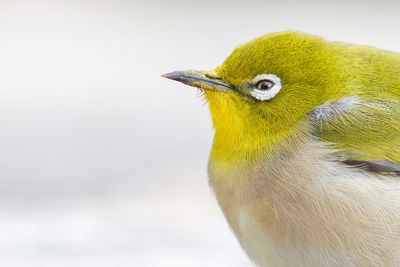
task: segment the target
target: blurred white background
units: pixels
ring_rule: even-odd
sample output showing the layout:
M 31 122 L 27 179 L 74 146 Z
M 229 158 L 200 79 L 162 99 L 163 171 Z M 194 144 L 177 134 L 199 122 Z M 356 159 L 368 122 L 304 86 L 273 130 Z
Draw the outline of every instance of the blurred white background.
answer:
M 207 107 L 196 96 L 196 90 L 160 77 L 165 72 L 188 69 L 214 69 L 237 45 L 269 32 L 292 29 L 320 35 L 328 39 L 369 45 L 400 52 L 399 1 L 250 1 L 163 1 L 159 0 L 137 1 L 94 1 L 84 0 L 22 1 L 0 0 L 0 267 L 52 266 L 251 266 L 228 227 L 207 184 L 206 166 L 213 135 Z

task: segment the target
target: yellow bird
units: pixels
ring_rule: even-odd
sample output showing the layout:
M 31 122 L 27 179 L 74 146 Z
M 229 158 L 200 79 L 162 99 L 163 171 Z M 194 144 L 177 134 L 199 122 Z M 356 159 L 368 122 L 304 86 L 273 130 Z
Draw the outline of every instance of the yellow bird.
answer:
M 326 41 L 316 36 L 291 31 L 264 35 L 235 49 L 231 55 L 214 71 L 182 71 L 169 73 L 162 76 L 201 88 L 209 105 L 215 132 L 208 168 L 210 183 L 214 190 L 218 201 L 230 225 L 248 256 L 259 266 L 400 266 L 400 54 L 369 47 Z

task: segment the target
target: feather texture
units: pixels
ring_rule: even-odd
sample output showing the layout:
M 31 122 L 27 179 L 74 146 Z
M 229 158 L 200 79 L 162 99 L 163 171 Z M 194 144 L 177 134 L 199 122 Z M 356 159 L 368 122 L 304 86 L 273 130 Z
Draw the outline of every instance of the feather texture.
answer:
M 218 82 L 233 90 L 223 93 L 201 86 L 210 109 L 215 130 L 214 142 L 209 161 L 209 172 L 210 182 L 225 215 L 244 249 L 255 262 L 262 266 L 400 266 L 400 180 L 398 176 L 400 160 L 400 55 L 370 47 L 327 41 L 315 36 L 290 31 L 265 35 L 238 47 L 215 71 Z M 283 87 L 269 99 L 251 97 L 254 89 L 254 77 L 278 77 Z
M 215 191 L 219 204 L 245 251 L 259 266 L 400 266 L 400 182 L 397 176 L 375 174 L 337 162 L 336 150 L 310 136 L 304 138 L 296 153 L 282 152 L 273 159 L 261 161 L 250 169 L 235 168 L 229 172 L 221 171 L 219 163 L 210 161 L 209 166 L 209 173 L 211 184 Z

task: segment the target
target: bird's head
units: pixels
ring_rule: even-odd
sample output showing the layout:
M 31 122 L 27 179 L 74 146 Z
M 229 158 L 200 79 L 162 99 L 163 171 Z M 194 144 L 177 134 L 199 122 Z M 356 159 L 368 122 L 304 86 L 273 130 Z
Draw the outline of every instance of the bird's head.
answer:
M 213 155 L 226 160 L 240 156 L 248 157 L 250 153 L 269 151 L 290 137 L 301 133 L 301 125 L 310 112 L 325 102 L 339 95 L 341 88 L 345 87 L 345 75 L 340 73 L 342 69 L 337 59 L 337 53 L 322 38 L 295 32 L 281 32 L 262 36 L 235 49 L 222 65 L 211 72 L 203 71 L 181 71 L 169 73 L 162 76 L 193 86 L 201 88 L 209 105 L 216 131 L 215 134 Z

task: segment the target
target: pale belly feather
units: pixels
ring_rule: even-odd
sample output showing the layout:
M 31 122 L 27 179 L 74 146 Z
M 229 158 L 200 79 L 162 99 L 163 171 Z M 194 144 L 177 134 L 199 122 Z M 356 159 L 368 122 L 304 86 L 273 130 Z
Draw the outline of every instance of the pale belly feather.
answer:
M 260 266 L 400 266 L 400 182 L 398 177 L 386 177 L 372 174 L 342 165 L 330 159 L 329 150 L 311 141 L 304 146 L 301 153 L 281 161 L 265 161 L 261 167 L 254 168 L 254 172 L 239 170 L 223 175 L 218 164 L 213 163 L 209 165 L 210 182 L 216 194 L 219 203 L 229 223 L 244 250 L 255 263 Z M 304 162 L 313 162 L 312 166 Z

